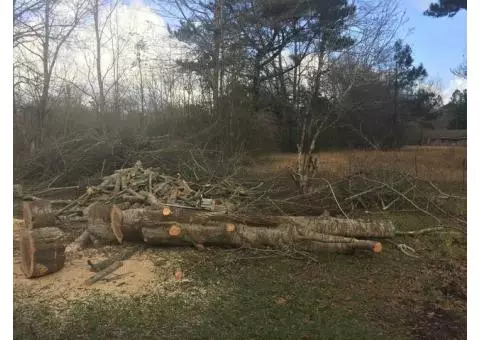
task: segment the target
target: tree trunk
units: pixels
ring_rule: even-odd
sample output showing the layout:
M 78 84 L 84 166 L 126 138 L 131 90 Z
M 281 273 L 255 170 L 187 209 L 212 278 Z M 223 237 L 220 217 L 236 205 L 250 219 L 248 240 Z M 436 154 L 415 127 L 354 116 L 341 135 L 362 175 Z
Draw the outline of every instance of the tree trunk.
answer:
M 213 96 L 213 104 L 214 116 L 216 119 L 220 119 L 219 98 L 219 85 L 220 65 L 221 31 L 221 20 L 222 0 L 215 0 L 214 19 L 214 24 L 213 41 L 214 45 L 213 58 L 214 67 L 213 74 L 212 88 Z
M 253 226 L 260 226 L 272 228 L 284 228 L 294 225 L 298 229 L 313 232 L 339 236 L 354 237 L 374 237 L 378 238 L 391 237 L 395 236 L 395 228 L 392 222 L 388 221 L 375 221 L 367 222 L 359 220 L 303 216 L 283 217 L 241 216 L 211 213 L 197 210 L 165 207 L 163 210 L 154 210 L 145 208 L 121 210 L 115 206 L 111 210 L 111 222 L 117 224 L 113 229 L 121 229 L 123 233 L 133 233 L 139 235 L 141 228 L 146 227 L 151 228 L 160 227 L 174 223 L 214 224 L 225 223 L 238 223 Z M 127 236 L 125 240 L 131 240 Z
M 297 232 L 294 227 L 280 227 L 276 228 L 256 227 L 252 227 L 240 224 L 224 223 L 213 225 L 183 224 L 173 224 L 168 226 L 153 228 L 142 228 L 142 233 L 144 237 L 144 242 L 150 245 L 192 245 L 197 247 L 207 245 L 262 248 L 266 247 L 281 248 L 285 246 L 294 246 L 298 248 L 315 251 L 348 251 L 356 249 L 362 249 L 369 250 L 373 252 L 380 252 L 382 248 L 381 243 L 373 241 L 361 240 L 336 236 L 327 235 L 310 232 L 303 235 Z
M 99 0 L 95 0 L 94 3 L 93 13 L 95 30 L 96 40 L 96 57 L 97 79 L 99 88 L 98 109 L 98 118 L 101 123 L 102 129 L 105 134 L 105 123 L 104 119 L 105 109 L 105 100 L 103 79 L 101 67 L 101 34 L 99 24 Z
M 161 210 L 141 209 L 130 209 L 123 211 L 113 205 L 110 218 L 112 230 L 116 230 L 115 234 L 119 235 L 118 240 L 138 241 L 142 240 L 148 244 L 159 245 L 214 245 L 238 247 L 243 246 L 265 246 L 280 247 L 284 245 L 302 244 L 306 243 L 318 250 L 336 250 L 369 249 L 376 252 L 381 250 L 381 244 L 377 242 L 358 240 L 353 237 L 392 237 L 395 233 L 395 228 L 391 222 L 367 222 L 352 220 L 299 217 L 283 217 L 261 218 L 257 220 L 250 218 L 244 219 L 249 225 L 237 222 L 242 218 L 235 216 L 222 215 L 196 214 L 188 213 L 183 215 L 179 213 L 172 214 L 169 208 Z M 341 246 L 335 245 L 329 243 L 342 244 Z M 183 212 L 189 211 L 185 208 Z
M 97 203 L 95 203 L 88 207 L 87 211 L 88 225 L 87 230 L 92 241 L 96 239 L 105 243 L 114 243 L 118 240 L 120 243 L 123 238 L 121 230 L 114 227 L 118 224 L 111 223 L 111 215 L 112 205 L 108 205 Z
M 60 229 L 53 227 L 39 229 L 22 231 L 20 244 L 21 258 L 21 268 L 25 275 L 29 278 L 39 277 L 56 272 L 64 267 L 65 257 L 65 247 L 63 233 Z

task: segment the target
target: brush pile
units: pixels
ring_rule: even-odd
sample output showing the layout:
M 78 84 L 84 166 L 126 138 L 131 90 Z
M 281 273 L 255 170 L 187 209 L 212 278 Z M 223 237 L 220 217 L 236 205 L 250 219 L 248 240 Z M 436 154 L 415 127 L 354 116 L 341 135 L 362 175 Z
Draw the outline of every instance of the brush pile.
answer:
M 138 161 L 133 167 L 118 170 L 102 179 L 100 185 L 88 187 L 83 195 L 57 209 L 51 200 L 35 199 L 23 203 L 23 213 L 26 229 L 23 234 L 22 249 L 26 276 L 33 277 L 44 275 L 61 269 L 66 253 L 75 251 L 91 245 L 96 246 L 111 243 L 134 242 L 155 246 L 173 245 L 178 246 L 193 246 L 200 250 L 208 246 L 292 249 L 315 252 L 324 251 L 349 252 L 360 249 L 377 253 L 382 250 L 382 243 L 371 239 L 395 237 L 396 230 L 390 221 L 365 221 L 325 216 L 267 216 L 260 214 L 241 214 L 235 207 L 235 197 L 248 197 L 248 190 L 220 185 L 187 183 L 179 174 L 175 177 L 164 175 L 152 168 L 144 168 Z M 58 225 L 79 218 L 88 222 L 83 234 L 66 248 Z M 208 196 L 221 193 L 225 196 Z

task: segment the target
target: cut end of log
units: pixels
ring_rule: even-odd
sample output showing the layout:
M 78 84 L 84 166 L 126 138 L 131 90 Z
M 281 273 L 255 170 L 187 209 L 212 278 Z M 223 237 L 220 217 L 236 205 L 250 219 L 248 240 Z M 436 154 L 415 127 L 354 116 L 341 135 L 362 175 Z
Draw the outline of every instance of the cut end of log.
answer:
M 235 225 L 231 223 L 227 223 L 226 226 L 226 231 L 229 232 L 234 232 L 235 230 Z
M 379 242 L 377 242 L 373 245 L 372 250 L 375 253 L 380 253 L 382 250 L 382 244 Z
M 27 278 L 33 278 L 42 276 L 56 272 L 64 267 L 65 257 L 65 246 L 63 238 L 63 233 L 60 229 L 53 227 L 47 227 L 42 229 L 30 230 L 24 230 L 21 235 L 20 247 L 21 255 L 21 268 Z
M 171 214 L 171 209 L 168 207 L 164 207 L 162 211 L 163 216 L 170 216 Z
M 110 212 L 110 222 L 111 228 L 117 239 L 119 243 L 123 243 L 123 233 L 121 228 L 122 226 L 123 219 L 123 215 L 122 211 L 118 206 L 114 205 L 113 205 Z
M 169 229 L 169 235 L 172 236 L 179 236 L 181 232 L 181 228 L 180 227 L 176 225 L 172 225 Z

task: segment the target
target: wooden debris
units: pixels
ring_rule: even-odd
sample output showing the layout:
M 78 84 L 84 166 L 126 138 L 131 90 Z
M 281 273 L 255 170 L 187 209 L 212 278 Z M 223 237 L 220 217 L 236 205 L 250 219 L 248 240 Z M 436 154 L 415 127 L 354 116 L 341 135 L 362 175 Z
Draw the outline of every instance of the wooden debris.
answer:
M 124 264 L 120 261 L 115 261 L 107 267 L 100 271 L 96 274 L 89 278 L 85 283 L 87 285 L 91 285 L 101 280 L 122 266 Z
M 364 205 L 371 204 L 371 193 L 380 194 L 390 208 L 402 201 L 410 202 L 408 198 L 398 194 L 396 188 L 390 188 L 386 183 L 375 183 L 372 188 L 371 180 L 355 175 L 362 180 L 362 185 L 352 187 L 351 179 L 341 182 L 345 192 L 335 193 L 338 183 L 329 184 L 316 192 L 315 200 L 322 191 L 335 199 L 335 206 L 339 208 L 347 218 L 332 218 L 322 206 L 324 214 L 316 217 L 308 216 L 282 216 L 244 215 L 230 211 L 230 206 L 234 204 L 232 197 L 244 196 L 248 199 L 249 191 L 226 179 L 216 184 L 200 185 L 188 184 L 179 174 L 175 177 L 160 174 L 152 169 L 144 169 L 141 163 L 137 162 L 133 167 L 118 170 L 109 176 L 104 177 L 102 183 L 98 186 L 88 188 L 86 193 L 65 207 L 56 212 L 57 217 L 74 216 L 79 209 L 83 209 L 88 221 L 87 230 L 68 249 L 80 249 L 91 243 L 95 245 L 114 242 L 143 242 L 150 245 L 178 245 L 193 246 L 200 250 L 209 245 L 236 247 L 269 247 L 280 248 L 288 246 L 311 251 L 350 251 L 354 249 L 363 249 L 377 253 L 382 251 L 382 244 L 368 238 L 391 238 L 398 234 L 393 224 L 389 221 L 365 221 L 348 218 L 340 206 L 346 203 Z M 205 197 L 215 189 L 216 194 L 225 193 L 222 197 L 231 197 L 223 202 L 217 198 Z M 401 183 L 409 183 L 409 177 L 399 176 L 391 186 Z M 276 210 L 283 213 L 283 207 L 296 202 L 294 198 L 283 200 L 284 205 Z M 262 206 L 259 197 L 248 204 Z M 92 268 L 98 268 L 98 264 L 91 264 Z
M 21 234 L 20 248 L 21 254 L 21 267 L 26 277 L 31 278 L 39 277 L 49 274 L 54 273 L 63 268 L 65 260 L 65 252 L 64 235 L 62 231 L 55 227 L 46 227 L 39 229 L 23 230 Z
M 95 264 L 89 260 L 87 262 L 90 267 L 91 271 L 95 272 L 99 272 L 105 269 L 117 261 L 124 261 L 128 259 L 132 256 L 143 247 L 141 246 L 137 246 L 130 249 L 128 249 L 124 251 L 119 255 L 109 259 L 99 262 Z

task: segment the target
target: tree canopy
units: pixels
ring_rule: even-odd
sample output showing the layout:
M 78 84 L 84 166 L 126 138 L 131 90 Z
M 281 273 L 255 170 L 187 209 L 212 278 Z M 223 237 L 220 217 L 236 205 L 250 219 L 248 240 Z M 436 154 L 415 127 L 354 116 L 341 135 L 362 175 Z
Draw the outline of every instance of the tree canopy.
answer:
M 452 17 L 456 15 L 460 10 L 467 10 L 467 0 L 438 0 L 438 2 L 430 4 L 429 8 L 424 12 L 424 15 L 434 17 L 446 17 L 444 16 Z

